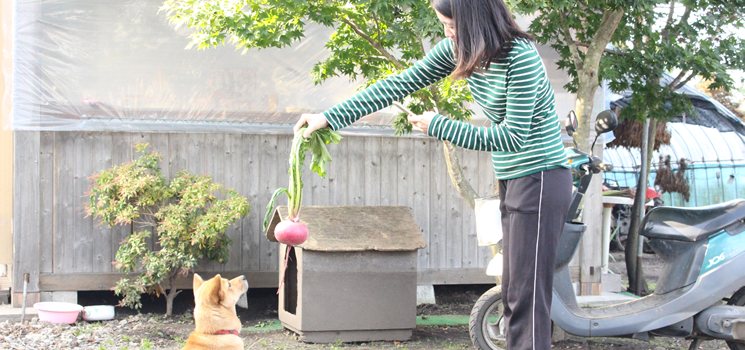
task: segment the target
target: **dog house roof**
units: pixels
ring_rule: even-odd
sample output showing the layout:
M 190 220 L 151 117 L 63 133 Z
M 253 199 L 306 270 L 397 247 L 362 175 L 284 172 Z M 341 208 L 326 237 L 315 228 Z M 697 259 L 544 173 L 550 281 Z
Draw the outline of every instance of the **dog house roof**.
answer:
M 411 251 L 424 248 L 426 244 L 410 208 L 401 206 L 303 206 L 300 215 L 300 220 L 308 225 L 309 233 L 308 241 L 298 246 L 306 250 L 321 251 Z M 266 233 L 267 239 L 273 242 L 278 242 L 274 236 L 274 229 L 281 219 L 288 217 L 287 206 L 280 206 L 275 211 Z

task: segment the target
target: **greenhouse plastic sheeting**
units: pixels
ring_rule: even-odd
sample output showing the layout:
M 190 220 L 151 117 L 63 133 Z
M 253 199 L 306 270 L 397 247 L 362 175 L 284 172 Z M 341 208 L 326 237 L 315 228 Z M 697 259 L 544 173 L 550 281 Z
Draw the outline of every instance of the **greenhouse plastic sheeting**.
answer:
M 670 145 L 661 146 L 659 151 L 655 151 L 649 180 L 650 186 L 654 183 L 659 165 L 660 155 L 670 155 L 672 168 L 678 170 L 678 159 L 686 159 L 689 168 L 686 172 L 690 187 L 690 198 L 686 203 L 680 194 L 665 193 L 662 197 L 665 205 L 682 206 L 700 206 L 716 204 L 738 198 L 745 198 L 745 143 L 742 136 L 733 131 L 722 132 L 714 128 L 682 123 L 669 123 L 668 128 L 672 136 Z M 604 173 L 604 180 L 611 185 L 623 187 L 636 187 L 641 161 L 639 149 L 628 149 L 619 147 L 604 149 L 603 160 L 613 165 L 613 171 Z
M 12 63 L 13 107 L 10 120 L 3 126 L 18 130 L 114 130 L 207 131 L 219 129 L 233 130 L 247 124 L 266 126 L 260 132 L 270 131 L 274 126 L 292 124 L 302 112 L 320 112 L 353 95 L 359 84 L 351 83 L 347 77 L 330 79 L 315 87 L 310 76 L 311 67 L 330 53 L 323 47 L 331 32 L 327 27 L 309 26 L 304 40 L 284 49 L 249 50 L 244 56 L 230 45 L 206 50 L 187 49 L 189 29 L 175 29 L 169 25 L 165 13 L 157 13 L 162 1 L 137 0 L 121 1 L 71 0 L 49 1 L 34 0 L 14 2 L 12 26 L 5 27 L 6 41 L 11 35 L 13 42 Z M 388 125 L 392 113 L 380 113 L 366 118 L 369 125 Z M 6 63 L 9 53 L 5 49 Z

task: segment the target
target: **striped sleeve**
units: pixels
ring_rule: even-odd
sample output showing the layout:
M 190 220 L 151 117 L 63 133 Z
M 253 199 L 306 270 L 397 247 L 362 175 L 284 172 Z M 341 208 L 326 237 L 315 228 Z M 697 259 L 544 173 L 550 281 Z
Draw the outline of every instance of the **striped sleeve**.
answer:
M 324 112 L 323 112 L 332 130 L 337 130 L 353 123 L 361 117 L 390 106 L 393 101 L 397 101 L 408 95 L 448 76 L 455 69 L 455 61 L 453 55 L 453 42 L 449 39 L 445 39 L 432 48 L 423 59 L 401 73 L 377 82 L 349 99 Z
M 526 143 L 530 133 L 535 106 L 537 93 L 541 81 L 542 63 L 537 51 L 530 44 L 520 42 L 513 47 L 508 57 L 509 61 L 506 80 L 506 107 L 503 120 L 488 127 L 476 127 L 471 124 L 452 120 L 441 115 L 436 115 L 429 127 L 428 134 L 442 140 L 447 140 L 460 147 L 475 150 L 488 151 L 519 152 Z M 496 86 L 491 89 L 499 90 Z

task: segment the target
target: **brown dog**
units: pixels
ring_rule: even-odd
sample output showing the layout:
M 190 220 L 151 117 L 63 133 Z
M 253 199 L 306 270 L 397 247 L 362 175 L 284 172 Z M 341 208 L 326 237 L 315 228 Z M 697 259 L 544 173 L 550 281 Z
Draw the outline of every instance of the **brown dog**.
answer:
M 189 336 L 183 350 L 206 350 L 210 349 L 229 350 L 244 350 L 244 344 L 239 335 L 241 323 L 236 314 L 236 304 L 240 298 L 248 289 L 248 284 L 245 276 L 240 276 L 230 281 L 218 275 L 205 282 L 199 275 L 195 274 L 193 284 L 195 300 L 194 314 L 196 329 Z

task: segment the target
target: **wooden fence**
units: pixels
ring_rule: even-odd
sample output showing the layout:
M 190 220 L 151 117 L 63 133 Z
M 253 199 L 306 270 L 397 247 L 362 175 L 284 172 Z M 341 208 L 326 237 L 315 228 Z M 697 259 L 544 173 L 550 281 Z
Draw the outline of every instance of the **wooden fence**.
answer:
M 236 190 L 248 198 L 252 208 L 249 215 L 226 232 L 233 239 L 228 263 L 204 262 L 196 271 L 219 272 L 225 275 L 245 274 L 253 287 L 277 286 L 278 245 L 265 240 L 261 227 L 266 204 L 276 187 L 287 187 L 287 173 L 291 135 L 200 133 L 139 133 L 115 132 L 15 131 L 14 194 L 14 291 L 21 291 L 24 272 L 31 275 L 29 292 L 109 289 L 120 276 L 111 263 L 122 238 L 129 234 L 130 227 L 106 227 L 85 216 L 83 208 L 91 174 L 132 159 L 134 143 L 146 142 L 163 156 L 162 168 L 167 177 L 182 169 L 198 174 L 211 174 L 214 180 Z M 474 214 L 456 192 L 447 173 L 441 142 L 433 139 L 409 137 L 348 136 L 338 145 L 330 145 L 329 150 L 334 160 L 328 167 L 329 176 L 325 180 L 304 170 L 304 205 L 376 205 L 408 206 L 412 208 L 428 247 L 419 251 L 419 284 L 489 283 L 494 280 L 483 273 L 490 256 L 490 249 L 477 246 Z M 481 196 L 493 193 L 494 181 L 489 153 L 461 150 L 461 160 L 468 178 Z

